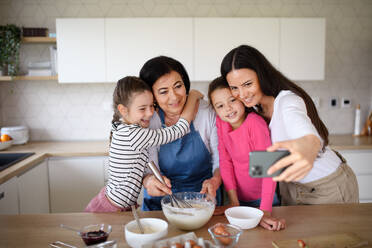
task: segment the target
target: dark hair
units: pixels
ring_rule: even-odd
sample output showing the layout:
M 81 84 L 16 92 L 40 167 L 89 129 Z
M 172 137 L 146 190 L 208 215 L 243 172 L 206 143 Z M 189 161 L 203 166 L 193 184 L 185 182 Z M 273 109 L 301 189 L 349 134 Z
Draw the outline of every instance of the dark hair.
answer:
M 289 90 L 301 97 L 304 101 L 306 106 L 307 114 L 322 138 L 324 142 L 323 150 L 328 144 L 328 131 L 325 125 L 320 118 L 313 102 L 311 98 L 303 89 L 287 78 L 272 65 L 257 49 L 247 45 L 242 45 L 235 48 L 228 53 L 224 58 L 221 64 L 221 74 L 225 79 L 229 72 L 235 69 L 241 69 L 245 68 L 250 69 L 256 72 L 261 89 L 264 94 L 276 98 L 281 90 Z M 257 106 L 259 111 L 262 111 L 261 106 Z
M 118 80 L 118 81 L 114 90 L 113 95 L 113 108 L 114 112 L 112 122 L 112 124 L 119 121 L 121 117 L 121 116 L 117 108 L 120 103 L 126 107 L 128 107 L 131 103 L 133 94 L 136 93 L 141 93 L 147 91 L 152 92 L 150 88 L 144 81 L 137 77 L 132 76 L 128 76 Z M 111 141 L 112 136 L 112 132 L 111 130 L 110 137 L 110 143 Z
M 211 96 L 213 92 L 219 89 L 226 89 L 224 88 L 230 89 L 228 83 L 224 77 L 221 76 L 216 78 L 209 84 L 208 89 L 208 95 L 209 103 L 213 108 L 213 104 L 212 101 Z
M 188 94 L 190 87 L 190 82 L 189 77 L 183 65 L 178 61 L 172 58 L 164 56 L 159 56 L 151 59 L 146 62 L 143 66 L 140 71 L 140 78 L 151 88 L 158 79 L 164 75 L 174 71 L 180 74 L 186 89 L 186 93 Z
M 225 88 L 230 90 L 229 84 L 228 83 L 224 77 L 221 76 L 216 78 L 209 84 L 208 89 L 208 94 L 209 104 L 214 108 L 212 101 L 211 96 L 213 92 L 219 89 L 225 89 Z M 253 112 L 258 113 L 251 107 L 249 108 L 245 106 L 245 112 L 248 113 Z

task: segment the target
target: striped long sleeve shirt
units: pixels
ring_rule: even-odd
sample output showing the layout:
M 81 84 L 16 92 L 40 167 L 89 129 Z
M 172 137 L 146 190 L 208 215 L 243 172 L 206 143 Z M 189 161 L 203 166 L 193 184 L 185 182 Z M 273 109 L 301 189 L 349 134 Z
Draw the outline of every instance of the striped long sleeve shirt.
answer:
M 118 206 L 122 208 L 126 208 L 136 204 L 138 196 L 141 190 L 144 171 L 149 158 L 148 152 L 148 148 L 164 144 L 169 143 L 183 136 L 189 132 L 190 124 L 184 119 L 180 118 L 178 122 L 174 125 L 169 127 L 157 129 L 142 128 L 137 124 L 127 124 L 120 122 L 113 123 L 112 129 L 113 133 L 109 153 L 109 177 L 106 189 L 106 195 Z

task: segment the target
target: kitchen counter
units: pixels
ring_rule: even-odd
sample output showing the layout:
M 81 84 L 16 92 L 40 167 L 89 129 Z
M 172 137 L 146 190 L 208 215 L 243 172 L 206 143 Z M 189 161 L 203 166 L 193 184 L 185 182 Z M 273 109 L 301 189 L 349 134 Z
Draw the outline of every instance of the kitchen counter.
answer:
M 49 157 L 68 157 L 91 156 L 108 156 L 109 145 L 108 141 L 94 141 L 76 142 L 72 141 L 70 142 L 30 142 L 24 145 L 14 145 L 7 149 L 0 152 L 0 153 L 17 152 L 34 152 L 35 154 L 23 160 L 0 172 L 0 184 L 3 183 L 11 178 L 20 174 L 36 165 L 41 162 L 45 159 Z
M 284 231 L 274 232 L 258 227 L 249 230 L 245 230 L 241 236 L 237 247 L 272 247 L 271 243 L 273 240 L 296 239 L 301 239 L 312 236 L 337 234 L 342 233 L 353 233 L 372 244 L 372 204 L 341 204 L 337 205 L 290 206 L 286 207 L 274 207 L 273 212 L 274 216 L 285 218 L 287 223 L 287 227 Z M 0 215 L 0 247 L 47 247 L 49 243 L 60 241 L 80 247 L 83 247 L 83 242 L 76 233 L 59 227 L 61 223 L 71 226 L 78 227 L 90 224 L 103 223 L 112 225 L 113 230 L 108 240 L 118 240 L 118 247 L 129 247 L 125 242 L 123 225 L 124 225 L 133 219 L 130 211 L 123 213 L 96 214 L 88 213 L 48 214 L 34 215 Z M 211 241 L 207 228 L 219 222 L 227 223 L 225 216 L 215 216 L 203 227 L 194 231 L 197 237 L 202 237 Z M 140 217 L 152 217 L 166 219 L 160 210 L 151 212 L 141 212 Z M 184 234 L 185 232 L 177 229 L 173 226 L 169 225 L 168 237 Z
M 0 153 L 9 152 L 35 152 L 34 155 L 0 172 L 0 184 L 3 183 L 11 178 L 20 174 L 36 165 L 48 157 L 58 157 L 99 156 L 107 156 L 109 148 L 109 141 L 94 141 L 76 142 L 72 141 L 68 142 L 50 142 L 30 142 L 25 145 L 15 145 L 1 152 Z M 355 150 L 372 149 L 372 137 L 354 137 L 351 135 L 330 135 L 330 146 L 337 150 Z

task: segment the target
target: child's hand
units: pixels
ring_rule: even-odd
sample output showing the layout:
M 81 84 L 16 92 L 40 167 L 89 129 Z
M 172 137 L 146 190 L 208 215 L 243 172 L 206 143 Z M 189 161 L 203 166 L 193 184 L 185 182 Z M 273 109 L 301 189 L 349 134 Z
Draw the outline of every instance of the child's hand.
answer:
M 211 195 L 212 197 L 216 197 L 216 192 L 220 185 L 221 185 L 221 181 L 217 178 L 215 177 L 211 177 L 213 178 L 208 179 L 204 181 L 203 180 L 202 188 L 200 192 L 200 193 L 204 194 L 205 193 Z
M 200 100 L 198 99 L 202 99 L 204 96 L 200 91 L 193 89 L 192 88 L 189 92 L 188 98 L 189 97 L 194 98 Z
M 203 98 L 204 96 L 202 93 L 196 90 L 192 89 L 192 91 L 191 89 L 187 98 L 187 101 L 184 108 L 182 114 L 181 112 L 181 117 L 185 119 L 186 119 L 190 124 L 192 120 L 194 120 L 198 111 L 199 104 L 199 100 Z
M 259 224 L 264 228 L 268 230 L 275 231 L 279 231 L 286 228 L 286 223 L 285 219 L 279 219 L 272 217 L 270 212 L 264 211 L 264 215 L 261 220 Z

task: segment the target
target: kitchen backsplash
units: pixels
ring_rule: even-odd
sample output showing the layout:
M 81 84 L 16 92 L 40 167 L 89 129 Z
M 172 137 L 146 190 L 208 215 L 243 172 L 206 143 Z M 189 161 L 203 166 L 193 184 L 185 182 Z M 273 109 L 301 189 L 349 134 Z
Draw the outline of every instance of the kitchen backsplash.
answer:
M 361 103 L 363 122 L 371 109 L 372 101 L 372 0 L 222 0 L 65 0 L 0 0 L 0 25 L 10 23 L 30 27 L 47 27 L 50 32 L 55 32 L 55 18 L 68 17 L 175 17 L 326 17 L 326 77 L 324 81 L 297 82 L 314 98 L 320 99 L 319 113 L 332 134 L 353 133 L 355 105 Z M 17 125 L 26 125 L 30 128 L 31 140 L 100 140 L 108 138 L 112 116 L 111 103 L 114 84 L 60 84 L 55 81 L 13 81 L 15 82 L 0 82 L 0 126 Z M 49 45 L 41 44 L 24 44 L 21 48 L 21 70 L 25 70 L 29 61 L 41 61 L 49 59 Z M 351 99 L 351 108 L 331 108 L 328 103 L 333 96 L 340 102 L 343 97 Z M 192 87 L 202 90 L 206 94 L 208 82 L 192 82 Z

